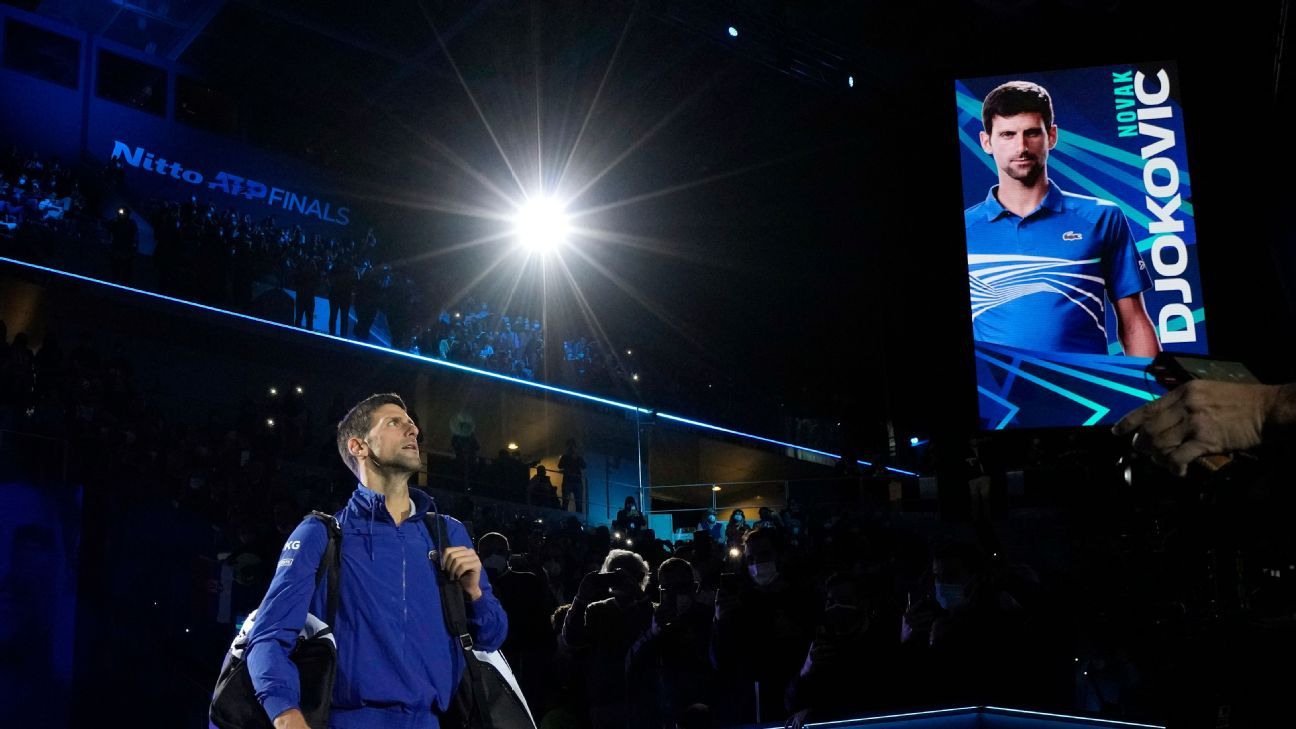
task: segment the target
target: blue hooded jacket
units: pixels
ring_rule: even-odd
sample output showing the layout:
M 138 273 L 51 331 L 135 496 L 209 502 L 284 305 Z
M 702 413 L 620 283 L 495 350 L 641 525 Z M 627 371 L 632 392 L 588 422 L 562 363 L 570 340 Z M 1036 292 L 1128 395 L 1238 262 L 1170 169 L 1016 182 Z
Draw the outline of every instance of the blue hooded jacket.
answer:
M 428 495 L 411 487 L 412 515 L 397 526 L 388 512 L 384 496 L 359 484 L 345 508 L 336 515 L 342 533 L 339 607 L 333 626 L 337 643 L 338 667 L 329 724 L 330 729 L 435 729 L 439 726 L 431 707 L 445 710 L 465 668 L 463 651 L 447 630 L 435 575 L 427 553 L 437 548 L 422 519 L 435 506 Z M 299 705 L 299 676 L 289 656 L 308 611 L 327 621 L 327 576 L 315 590 L 315 572 L 328 541 L 327 527 L 315 519 L 305 519 L 288 539 L 248 640 L 247 663 L 257 697 L 271 719 Z M 507 634 L 507 620 L 483 570 L 480 575 L 481 597 L 468 603 L 466 613 L 476 649 L 497 650 Z M 450 546 L 473 547 L 464 526 L 456 519 L 446 518 Z

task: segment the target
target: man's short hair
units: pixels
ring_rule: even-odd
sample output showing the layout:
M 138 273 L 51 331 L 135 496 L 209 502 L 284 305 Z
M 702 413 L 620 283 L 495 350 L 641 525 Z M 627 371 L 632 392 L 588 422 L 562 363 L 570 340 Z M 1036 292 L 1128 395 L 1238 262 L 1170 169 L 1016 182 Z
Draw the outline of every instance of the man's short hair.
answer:
M 961 566 L 964 570 L 972 574 L 980 573 L 985 563 L 984 555 L 976 545 L 967 542 L 955 541 L 937 543 L 932 550 L 932 560 L 945 563 L 954 562 Z
M 372 394 L 353 406 L 337 425 L 337 448 L 344 463 L 358 478 L 360 475 L 358 461 L 349 452 L 348 443 L 351 438 L 359 438 L 363 440 L 372 427 L 371 421 L 373 413 L 383 405 L 394 404 L 407 411 L 406 405 L 400 396 L 394 393 Z
M 990 92 L 984 99 L 982 112 L 983 128 L 989 134 L 992 130 L 993 117 L 997 116 L 1007 118 L 1023 113 L 1039 113 L 1046 128 L 1053 126 L 1054 114 L 1050 95 L 1045 88 L 1035 83 L 1024 81 L 1011 81 L 1000 85 Z
M 689 562 L 679 557 L 672 557 L 663 561 L 658 570 L 658 583 L 664 586 L 668 584 L 672 585 L 689 583 L 695 585 L 698 581 L 697 572 Z
M 783 554 L 783 540 L 779 530 L 775 527 L 764 525 L 759 525 L 743 535 L 743 545 L 761 544 L 765 544 L 771 547 L 779 554 Z
M 511 552 L 511 548 L 508 539 L 504 535 L 497 532 L 490 532 L 478 538 L 477 543 L 477 548 L 479 553 L 488 554 L 507 554 Z

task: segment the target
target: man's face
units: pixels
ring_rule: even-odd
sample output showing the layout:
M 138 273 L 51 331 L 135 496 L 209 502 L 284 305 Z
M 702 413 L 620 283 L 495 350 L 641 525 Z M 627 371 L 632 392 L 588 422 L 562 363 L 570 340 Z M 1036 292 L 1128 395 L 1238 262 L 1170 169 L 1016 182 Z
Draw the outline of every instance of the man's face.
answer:
M 982 131 L 980 135 L 983 150 L 994 157 L 996 167 L 1001 174 L 1029 186 L 1034 184 L 1045 171 L 1048 153 L 1057 143 L 1057 125 L 1045 127 L 1042 116 L 1037 112 L 1026 112 L 1009 117 L 993 116 L 990 132 Z
M 417 471 L 421 467 L 417 439 L 419 432 L 418 428 L 405 410 L 394 404 L 389 403 L 381 406 L 371 415 L 371 428 L 363 442 L 366 455 L 377 465 L 404 470 Z

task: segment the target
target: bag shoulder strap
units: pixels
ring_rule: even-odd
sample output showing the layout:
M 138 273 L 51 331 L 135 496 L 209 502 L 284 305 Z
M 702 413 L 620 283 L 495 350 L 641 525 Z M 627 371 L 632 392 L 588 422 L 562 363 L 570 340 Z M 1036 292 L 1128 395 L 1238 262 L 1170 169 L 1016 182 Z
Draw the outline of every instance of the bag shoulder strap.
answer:
M 430 512 L 425 515 L 425 523 L 436 544 L 436 548 L 430 560 L 441 594 L 443 611 L 447 625 L 451 633 L 465 650 L 472 650 L 472 638 L 468 631 L 463 592 L 461 586 L 448 578 L 441 566 L 441 556 L 451 544 L 445 518 L 436 512 Z
M 464 593 L 459 583 L 449 579 L 440 565 L 442 551 L 451 545 L 446 524 L 446 518 L 435 512 L 429 512 L 425 517 L 425 523 L 435 540 L 437 548 L 429 557 L 440 589 L 443 611 L 448 629 L 464 651 L 467 672 L 474 705 L 473 710 L 480 714 L 485 711 L 486 695 L 477 659 L 473 654 L 473 641 L 467 625 Z
M 326 621 L 330 627 L 334 626 L 339 602 L 340 588 L 341 540 L 342 536 L 340 526 L 333 515 L 316 510 L 311 512 L 306 518 L 314 518 L 325 526 L 328 536 L 328 542 L 316 571 L 315 586 L 317 590 L 324 575 L 328 574 L 327 614 Z

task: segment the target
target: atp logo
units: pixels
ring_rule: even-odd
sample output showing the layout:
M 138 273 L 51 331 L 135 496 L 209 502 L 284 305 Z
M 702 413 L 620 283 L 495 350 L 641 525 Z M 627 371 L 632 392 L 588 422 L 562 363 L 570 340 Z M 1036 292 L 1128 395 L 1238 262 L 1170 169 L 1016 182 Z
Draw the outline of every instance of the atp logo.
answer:
M 1074 231 L 1068 231 L 1062 235 L 1062 240 L 1069 242 L 1073 242 L 1083 240 L 1083 235 Z

